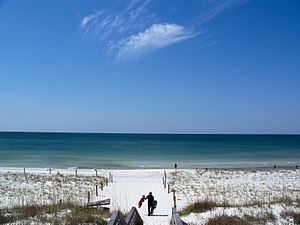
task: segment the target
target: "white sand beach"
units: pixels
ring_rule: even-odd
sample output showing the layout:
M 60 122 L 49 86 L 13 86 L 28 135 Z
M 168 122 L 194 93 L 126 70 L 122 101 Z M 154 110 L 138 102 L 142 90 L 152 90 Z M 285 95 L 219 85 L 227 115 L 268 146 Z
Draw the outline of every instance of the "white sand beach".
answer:
M 293 219 L 282 216 L 284 212 L 300 212 L 300 206 L 292 201 L 299 202 L 300 196 L 300 170 L 241 171 L 221 171 L 213 170 L 209 171 L 188 169 L 180 170 L 176 173 L 172 170 L 102 170 L 98 169 L 96 178 L 96 171 L 89 169 L 78 169 L 75 177 L 75 168 L 65 169 L 52 169 L 51 174 L 47 168 L 26 168 L 24 176 L 24 168 L 0 168 L 0 204 L 2 208 L 33 203 L 46 204 L 61 201 L 70 201 L 85 205 L 88 201 L 88 192 L 90 192 L 90 202 L 108 198 L 112 199 L 109 207 L 111 211 L 118 210 L 129 212 L 132 206 L 136 206 L 145 224 L 170 224 L 172 209 L 174 205 L 172 192 L 168 193 L 168 187 L 164 188 L 163 179 L 165 171 L 167 175 L 167 182 L 170 186 L 170 190 L 175 190 L 177 210 L 181 210 L 191 203 L 208 199 L 224 205 L 224 207 L 216 207 L 208 212 L 194 213 L 181 217 L 182 220 L 190 224 L 205 224 L 209 219 L 222 214 L 238 216 L 249 215 L 259 215 L 266 212 L 273 213 L 277 224 L 288 224 Z M 157 207 L 153 213 L 157 216 L 147 217 L 147 202 L 143 203 L 142 207 L 138 208 L 137 204 L 142 195 L 146 195 L 151 191 L 158 202 Z M 109 179 L 108 186 L 104 185 L 102 191 L 100 186 L 106 182 L 102 177 Z M 96 196 L 96 184 L 98 189 L 98 196 Z M 284 200 L 289 199 L 289 204 Z

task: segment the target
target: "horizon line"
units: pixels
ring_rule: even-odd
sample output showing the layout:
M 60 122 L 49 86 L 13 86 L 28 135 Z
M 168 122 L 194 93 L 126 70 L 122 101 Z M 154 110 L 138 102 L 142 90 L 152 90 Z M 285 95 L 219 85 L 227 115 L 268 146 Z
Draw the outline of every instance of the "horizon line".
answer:
M 300 135 L 300 133 L 216 133 L 193 132 L 102 132 L 82 131 L 38 131 L 18 130 L 20 131 L 14 130 L 3 130 L 5 131 L 0 130 L 0 133 L 45 133 L 52 134 L 50 133 L 57 134 L 131 134 L 136 135 L 140 134 L 145 135 Z

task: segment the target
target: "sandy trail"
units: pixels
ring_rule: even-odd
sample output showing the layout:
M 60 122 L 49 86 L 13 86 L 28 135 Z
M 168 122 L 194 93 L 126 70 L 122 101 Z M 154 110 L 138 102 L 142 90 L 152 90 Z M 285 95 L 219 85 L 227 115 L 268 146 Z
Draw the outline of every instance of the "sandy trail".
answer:
M 172 195 L 168 193 L 167 189 L 164 189 L 163 181 L 164 171 L 156 170 L 158 171 L 138 171 L 133 178 L 132 173 L 128 173 L 128 171 L 112 171 L 113 178 L 113 182 L 109 184 L 101 194 L 100 198 L 111 198 L 111 210 L 120 210 L 123 212 L 128 212 L 132 206 L 136 207 L 143 220 L 145 225 L 149 224 L 153 224 L 162 225 L 168 224 L 171 218 L 172 204 Z M 141 208 L 138 208 L 137 204 L 142 195 L 147 195 L 151 191 L 153 195 L 158 202 L 157 208 L 153 211 L 155 216 L 147 217 L 147 200 L 143 203 Z

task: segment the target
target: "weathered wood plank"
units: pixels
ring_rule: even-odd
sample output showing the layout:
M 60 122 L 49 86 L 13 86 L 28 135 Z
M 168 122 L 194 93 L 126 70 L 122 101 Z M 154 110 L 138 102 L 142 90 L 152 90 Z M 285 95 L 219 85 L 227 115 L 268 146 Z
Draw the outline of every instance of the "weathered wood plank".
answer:
M 110 203 L 110 199 L 105 199 L 103 200 L 102 200 L 94 202 L 87 203 L 88 208 L 90 206 L 96 206 L 109 205 Z
M 180 217 L 177 211 L 176 212 L 176 208 L 172 208 L 172 217 L 171 222 L 172 220 L 172 225 L 187 225 L 187 223 L 186 223 L 180 219 Z

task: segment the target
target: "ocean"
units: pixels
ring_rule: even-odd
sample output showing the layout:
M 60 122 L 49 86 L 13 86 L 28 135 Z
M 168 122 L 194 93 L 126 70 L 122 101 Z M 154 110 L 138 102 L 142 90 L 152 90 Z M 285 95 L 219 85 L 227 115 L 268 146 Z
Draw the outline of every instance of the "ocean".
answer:
M 295 166 L 300 165 L 300 135 L 214 135 L 192 134 L 119 134 L 73 133 L 47 133 L 13 132 L 0 132 L 0 167 L 29 167 L 52 168 L 77 168 L 126 169 L 163 168 L 173 168 L 175 163 L 181 168 L 211 168 L 216 169 L 220 168 L 235 169 L 271 168 L 275 165 L 279 168 L 295 168 Z

